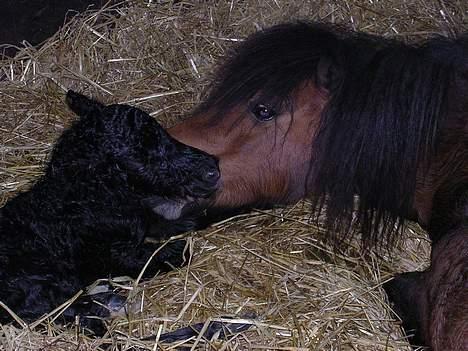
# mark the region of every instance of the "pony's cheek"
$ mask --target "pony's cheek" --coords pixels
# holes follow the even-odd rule
[[[289,203],[293,203],[298,201],[306,197],[308,190],[307,183],[307,179],[308,171],[310,167],[310,159],[295,159],[290,161],[291,165],[288,171],[287,179],[288,183],[288,188],[286,202]]]

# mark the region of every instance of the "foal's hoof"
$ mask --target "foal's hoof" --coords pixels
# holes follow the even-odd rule
[[[175,268],[179,268],[187,264],[190,258],[190,254],[189,250],[185,250],[186,240],[179,240],[170,242],[165,246],[158,253],[156,257],[157,261],[161,264],[161,271],[169,271]]]
[[[232,317],[222,317],[223,321],[211,321],[208,323],[198,323],[159,335],[159,342],[172,343],[195,338],[201,337],[206,340],[211,340],[215,338],[219,340],[226,340],[234,335],[250,329],[255,323],[238,323],[234,321],[232,323],[228,320]],[[250,314],[245,316],[244,318],[253,319],[257,318],[255,314]],[[143,339],[144,340],[155,340],[154,335]]]
[[[186,340],[200,337],[201,330],[204,330],[202,337],[206,340],[210,340],[216,335],[219,340],[224,340],[238,333],[248,330],[253,324],[231,323],[212,321],[206,327],[205,323],[198,323],[193,325],[160,335],[159,341],[169,343]]]
[[[96,294],[83,296],[78,301],[65,311],[64,315],[69,320],[73,320],[75,316],[79,316],[79,323],[82,328],[93,333],[96,336],[103,336],[107,330],[105,320],[111,318],[125,315],[126,298],[118,294],[111,292],[105,292]]]

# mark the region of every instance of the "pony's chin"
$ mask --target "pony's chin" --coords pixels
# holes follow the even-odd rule
[[[211,207],[216,208],[231,209],[248,207],[252,207],[259,201],[259,196],[255,192],[241,186],[240,182],[234,186],[225,185],[226,183],[222,184],[220,188],[215,194],[212,205]]]
[[[247,191],[244,192],[238,191],[231,192],[221,188],[214,197],[210,205],[210,209],[231,211],[251,209],[253,208],[266,209],[272,208],[277,206],[286,205],[297,202],[300,199],[292,200],[279,196],[274,198],[269,195],[264,195]]]

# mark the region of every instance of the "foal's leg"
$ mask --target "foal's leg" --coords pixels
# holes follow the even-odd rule
[[[111,250],[111,263],[112,271],[110,272],[113,276],[124,275],[128,275],[135,278],[139,275],[145,265],[158,248],[156,244],[145,243],[135,247],[131,242],[117,242],[112,245]],[[145,271],[142,277],[146,278],[151,277],[160,272],[166,272],[171,270],[175,267],[181,267],[188,258],[184,255],[184,251],[186,240],[178,240],[167,244],[155,254]]]
[[[77,278],[72,275],[66,277],[56,272],[48,274],[32,274],[11,278],[2,289],[6,290],[8,297],[5,303],[21,318],[28,323],[35,321],[44,315],[50,312],[71,298],[79,291],[81,285]]]
[[[65,321],[70,322],[74,320],[75,316],[79,316],[80,326],[92,331],[97,336],[103,336],[107,329],[103,319],[107,319],[113,317],[125,315],[125,311],[126,297],[110,291],[96,294],[82,296],[63,313]]]

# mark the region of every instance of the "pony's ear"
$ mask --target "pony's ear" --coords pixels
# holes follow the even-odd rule
[[[81,94],[75,92],[71,90],[69,90],[66,95],[66,102],[69,108],[76,114],[81,117],[88,115],[94,112],[100,112],[104,107],[104,105],[100,103]]]
[[[325,88],[329,91],[333,91],[338,85],[340,80],[341,74],[338,66],[336,62],[330,57],[323,55],[319,60],[317,65],[317,69],[316,78],[318,86]]]

